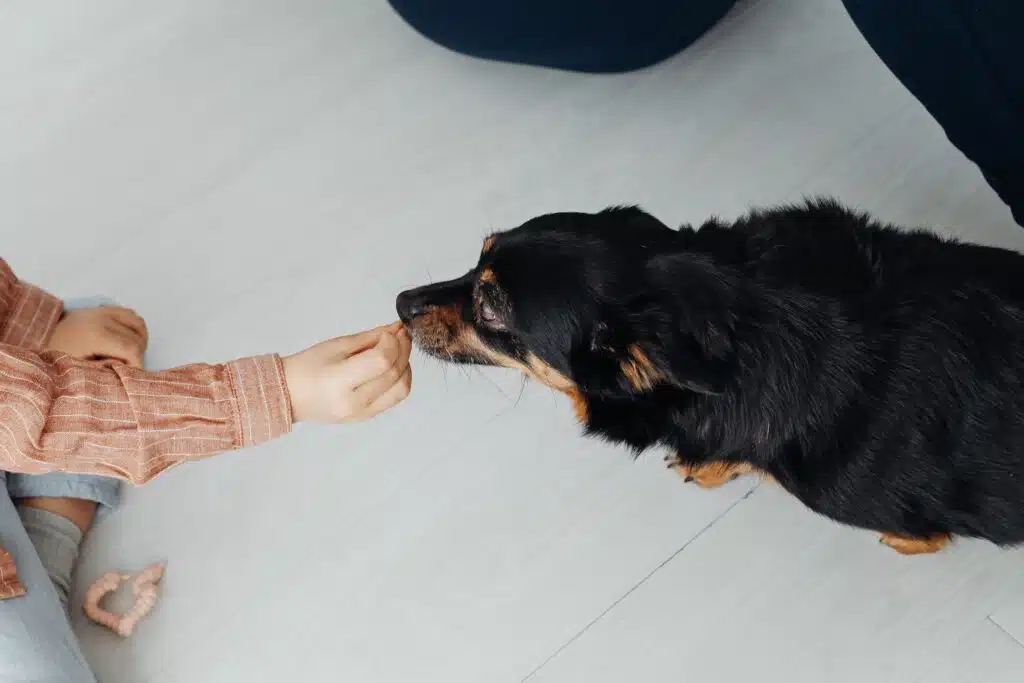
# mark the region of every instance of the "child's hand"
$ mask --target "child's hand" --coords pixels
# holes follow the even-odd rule
[[[107,306],[98,308],[80,309],[67,312],[56,326],[47,346],[48,349],[60,351],[83,360],[115,360],[137,368],[142,368],[144,354],[149,340],[145,321],[133,311],[122,307]]]
[[[408,396],[411,388],[411,368],[409,364],[411,341],[408,333],[400,323],[327,341],[283,359],[286,380],[291,397],[294,420],[324,423],[342,423],[368,419],[398,404]]]

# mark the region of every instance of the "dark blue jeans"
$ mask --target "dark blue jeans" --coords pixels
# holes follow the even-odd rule
[[[943,127],[949,139],[981,169],[990,184],[1010,207],[1017,223],[1024,226],[1024,0],[843,0],[850,15],[879,56]],[[506,0],[500,3],[483,0],[389,0],[398,13],[421,34],[448,48],[474,57],[592,73],[618,73],[650,66],[685,49],[727,13],[736,0]]]

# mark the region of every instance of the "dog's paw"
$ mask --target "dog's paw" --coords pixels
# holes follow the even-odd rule
[[[880,539],[881,543],[903,555],[933,554],[939,551],[949,543],[952,538],[947,534],[936,534],[922,538],[914,538],[900,534],[888,533],[882,533]]]
[[[675,470],[688,483],[692,482],[705,489],[711,489],[719,487],[752,470],[747,464],[739,463],[713,462],[693,465],[685,464],[674,454],[665,458],[668,467]]]

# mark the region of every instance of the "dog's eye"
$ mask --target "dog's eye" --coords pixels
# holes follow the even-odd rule
[[[479,315],[482,322],[490,327],[499,328],[501,327],[497,314],[491,305],[485,301],[481,301],[479,307]]]
[[[497,315],[491,306],[485,302],[481,302],[480,307],[480,317],[485,322],[492,323],[497,320]]]

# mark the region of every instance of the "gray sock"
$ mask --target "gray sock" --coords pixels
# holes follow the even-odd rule
[[[57,592],[65,611],[68,612],[68,603],[72,577],[79,555],[83,533],[73,522],[52,512],[28,507],[18,507],[18,512],[25,528]]]

